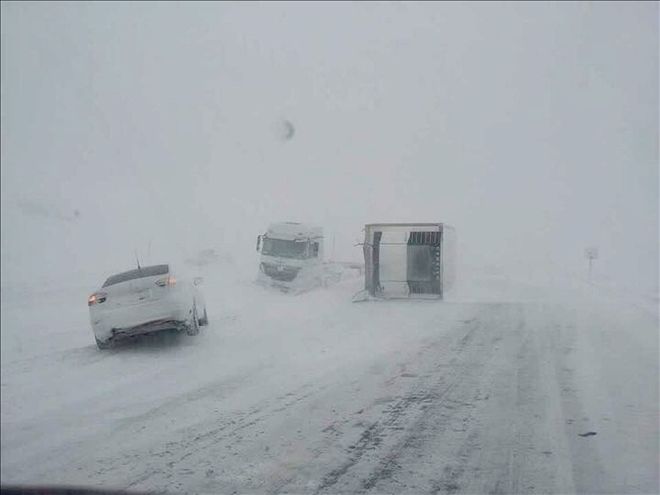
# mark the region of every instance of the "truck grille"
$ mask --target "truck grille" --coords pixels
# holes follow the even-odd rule
[[[261,263],[262,269],[265,274],[271,278],[280,281],[289,282],[293,280],[297,275],[300,269],[299,267],[284,266],[280,266],[272,264],[266,263]]]

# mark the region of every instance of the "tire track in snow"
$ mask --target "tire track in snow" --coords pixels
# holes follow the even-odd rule
[[[423,378],[413,385],[409,392],[392,401],[385,409],[378,420],[363,430],[358,440],[347,448],[348,459],[325,475],[316,490],[316,494],[328,491],[336,485],[372,451],[376,457],[379,449],[385,442],[390,443],[392,437],[404,437],[389,448],[390,453],[386,454],[369,476],[361,481],[358,491],[367,491],[373,488],[380,479],[390,477],[397,467],[396,463],[397,457],[396,452],[412,446],[412,436],[405,433],[409,423],[432,404],[443,400],[462,378],[460,371],[457,366],[460,355],[465,352],[474,338],[480,324],[478,320],[472,319],[465,322],[467,327],[453,350],[454,355],[448,364],[435,365],[430,375],[434,378],[439,370],[449,370],[449,374],[441,375],[440,379],[430,390],[426,385],[427,379]],[[445,342],[436,340],[419,352],[418,356],[433,354]],[[354,486],[349,491],[356,491]]]
[[[198,425],[186,429],[179,434],[180,439],[166,442],[163,446],[157,449],[149,449],[149,462],[141,462],[143,472],[135,476],[124,488],[131,489],[149,481],[152,476],[171,480],[175,473],[181,476],[182,470],[192,474],[212,468],[218,460],[196,462],[200,458],[205,459],[203,453],[213,449],[215,445],[222,444],[229,451],[241,444],[243,432],[253,429],[273,415],[313,396],[323,388],[313,388],[313,384],[307,383],[292,392],[280,395],[273,399],[267,399],[242,412],[232,413],[230,417],[220,418],[211,425],[204,426]],[[121,458],[126,456],[122,454],[119,458],[102,460],[105,465],[122,467]],[[196,469],[187,468],[182,464],[189,459],[198,464]],[[102,474],[107,474],[113,469],[105,469]],[[241,383],[250,377],[241,376]],[[172,488],[167,483],[164,488]],[[199,397],[204,397],[203,392]]]
[[[555,429],[563,424],[562,413],[553,409],[560,401],[557,381],[548,365],[554,354],[546,345],[543,334],[548,329],[530,329],[525,319],[525,307],[512,305],[497,313],[490,313],[488,323],[484,322],[460,360],[454,364],[457,377],[444,395],[433,401],[417,416],[412,415],[402,437],[388,448],[382,449],[375,468],[369,468],[366,476],[357,475],[337,491],[416,493],[502,493],[571,492],[572,486],[569,473],[571,469],[563,432]],[[438,386],[427,382],[436,391]]]
[[[515,304],[490,306],[478,316],[477,321],[450,352],[448,362],[441,352],[442,338],[425,349],[424,363],[415,382],[387,407],[378,420],[364,427],[363,434],[345,452],[347,459],[323,476],[316,493],[356,493],[504,493],[570,491],[572,485],[565,473],[571,469],[563,459],[567,453],[562,431],[557,439],[554,428],[563,422],[560,412],[547,408],[544,399],[559,404],[556,378],[548,367],[549,359],[555,355],[539,335],[548,329],[529,328],[525,318],[527,307]],[[436,351],[442,361],[432,366]]]

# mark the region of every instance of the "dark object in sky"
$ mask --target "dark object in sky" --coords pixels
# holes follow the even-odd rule
[[[588,432],[580,434],[577,434],[581,437],[585,437],[594,436],[598,433],[591,431]]]
[[[278,131],[278,137],[283,141],[288,141],[292,139],[295,133],[295,128],[292,123],[288,120],[283,120],[279,126]]]

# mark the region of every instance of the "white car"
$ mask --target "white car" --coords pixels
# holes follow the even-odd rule
[[[198,277],[193,279],[178,279],[167,264],[139,268],[110,276],[98,291],[89,296],[88,301],[91,323],[97,345],[101,349],[108,348],[114,341],[124,337],[156,332],[167,329],[178,329],[192,335],[199,334],[199,327],[209,324],[204,298],[198,288],[202,279]]]

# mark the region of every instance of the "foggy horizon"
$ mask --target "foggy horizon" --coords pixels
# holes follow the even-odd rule
[[[2,288],[39,282],[98,283],[113,272],[133,268],[136,249],[144,259],[151,244],[153,262],[177,261],[208,247],[233,256],[248,280],[256,274],[255,238],[273,221],[304,221],[324,227],[328,255],[334,239],[337,260],[361,260],[362,226],[377,222],[445,222],[457,228],[461,262],[471,267],[491,266],[527,277],[530,269],[567,274],[586,274],[585,247],[599,247],[594,274],[635,292],[658,292],[658,3],[377,3],[299,4],[177,3],[2,3]],[[286,120],[296,129],[291,139],[283,139],[280,128]]]

